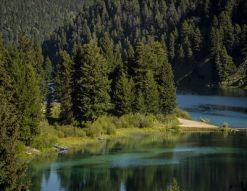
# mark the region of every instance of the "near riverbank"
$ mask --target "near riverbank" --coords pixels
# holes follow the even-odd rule
[[[91,145],[99,145],[108,140],[140,139],[148,138],[146,140],[155,142],[160,141],[176,141],[180,137],[190,131],[217,131],[219,127],[207,123],[190,120],[188,116],[182,115],[177,116],[173,115],[164,117],[145,116],[145,117],[138,115],[129,115],[118,119],[106,117],[100,118],[93,123],[88,125],[88,127],[83,129],[71,126],[50,125],[45,121],[41,123],[41,132],[39,136],[35,138],[31,147],[25,147],[24,151],[22,155],[25,159],[30,159],[38,155],[43,155],[59,152],[59,149],[52,146],[55,144],[67,148],[69,152],[72,151],[85,148]],[[186,117],[186,119],[181,117]]]

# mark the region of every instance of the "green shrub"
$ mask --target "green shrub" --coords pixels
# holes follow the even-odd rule
[[[133,127],[138,128],[148,128],[153,127],[157,124],[157,120],[155,116],[150,114],[148,115],[141,114],[137,113],[138,114],[128,114],[124,115],[119,118],[115,118],[114,117],[113,122],[117,128],[131,128]]]
[[[103,133],[103,131],[101,127],[91,127],[93,126],[86,128],[85,129],[86,134],[88,137],[95,138],[102,135]]]
[[[85,137],[86,135],[85,131],[83,129],[76,127],[75,127],[71,125],[65,125],[61,126],[57,126],[56,128],[59,132],[59,137],[63,135],[63,137]]]
[[[146,115],[136,114],[135,117],[136,117],[135,120],[136,118],[135,123],[135,127],[142,128],[149,128],[153,127],[157,124],[157,120],[155,116],[150,114],[151,115]]]
[[[173,128],[178,127],[179,123],[179,122],[176,115],[172,114],[168,115],[160,115],[162,114],[156,116],[158,121],[164,125],[165,127],[169,128]]]
[[[116,126],[114,122],[113,123],[114,119],[113,117],[105,116],[101,116],[103,117],[99,117],[96,121],[90,123],[86,123],[87,131],[87,135],[91,137],[94,137],[99,136],[103,134],[109,134],[107,135],[115,134],[116,132]],[[98,134],[96,131],[97,129],[99,132]]]
[[[177,117],[178,117],[191,120],[192,118],[189,113],[179,108],[175,108],[174,112],[172,113]]]
[[[59,118],[61,111],[61,107],[60,103],[55,102],[53,103],[52,104],[51,117],[57,119]]]
[[[49,125],[46,121],[42,121],[40,124],[40,130],[41,130],[40,134],[34,137],[33,138],[31,146],[35,148],[40,149],[49,147],[53,144],[57,142],[58,138],[58,132],[54,127]]]
[[[109,135],[115,135],[116,133],[116,128],[112,126],[110,126],[106,128],[106,134]]]

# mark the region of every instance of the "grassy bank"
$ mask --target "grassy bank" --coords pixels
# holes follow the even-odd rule
[[[23,147],[22,157],[28,159],[32,158],[37,155],[43,155],[56,152],[58,150],[52,146],[57,143],[60,146],[67,147],[71,151],[88,147],[90,145],[98,145],[94,148],[100,147],[101,144],[107,140],[118,141],[124,141],[127,139],[145,140],[154,142],[163,141],[176,141],[180,136],[186,132],[197,131],[208,131],[208,129],[197,128],[195,129],[180,128],[178,118],[191,119],[188,113],[179,109],[176,109],[173,114],[165,116],[163,115],[154,115],[132,114],[125,115],[120,117],[108,116],[103,116],[92,122],[85,123],[85,127],[81,128],[71,125],[50,124],[44,119],[40,124],[40,134],[34,138],[30,147]]]
[[[190,117],[187,113],[177,109],[173,114],[165,116],[163,115],[155,115],[131,114],[125,115],[121,117],[105,116],[100,117],[95,121],[86,123],[84,128],[79,128],[72,125],[63,125],[55,124],[51,125],[45,120],[40,123],[40,134],[34,138],[30,147],[25,147],[23,154],[23,158],[31,158],[36,155],[51,153],[57,150],[51,145],[56,144],[66,147],[71,150],[84,147],[90,144],[94,144],[103,140],[112,139],[110,140],[117,139],[131,138],[135,139],[138,138],[149,137],[154,141],[159,139],[164,140],[171,141],[177,138],[175,136],[181,133],[177,117]]]

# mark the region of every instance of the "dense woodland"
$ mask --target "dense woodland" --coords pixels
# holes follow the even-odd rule
[[[43,46],[43,52],[47,56],[56,64],[60,50],[65,50],[72,56],[75,44],[79,43],[86,44],[92,39],[101,41],[105,32],[108,32],[115,49],[119,48],[124,63],[128,60],[129,56],[128,52],[135,48],[140,41],[145,41],[149,38],[165,42],[168,52],[169,60],[173,67],[176,84],[181,86],[194,84],[205,85],[213,85],[246,87],[246,56],[247,22],[245,18],[247,17],[247,2],[244,0],[218,0],[214,1],[206,0],[187,0],[147,1],[129,1],[125,0],[111,1],[107,0],[87,1],[80,0],[64,1],[53,1],[25,0],[25,4],[18,1],[4,1],[1,5],[1,20],[0,29],[3,34],[5,40],[9,42],[17,42],[19,32],[26,32],[31,36],[42,41],[45,39]],[[55,33],[51,34],[55,29]]]
[[[94,121],[103,116],[122,116],[127,114],[156,115],[160,114],[165,115],[172,113],[176,106],[176,90],[174,85],[172,69],[168,59],[165,48],[161,43],[151,39],[146,42],[140,42],[137,44],[136,51],[128,61],[131,67],[126,67],[122,61],[120,51],[114,51],[109,35],[105,34],[101,47],[94,39],[85,44],[78,44],[75,48],[75,53],[71,55],[64,50],[59,52],[58,58],[58,62],[55,68],[52,68],[52,63],[48,57],[44,58],[42,54],[42,50],[40,45],[26,36],[22,36],[19,40],[17,46],[5,46],[2,40],[0,42],[0,69],[1,75],[0,82],[1,86],[0,99],[2,104],[0,106],[0,150],[1,154],[0,173],[0,189],[11,189],[15,190],[17,186],[21,185],[18,173],[21,172],[21,165],[17,162],[19,154],[18,149],[19,146],[34,146],[37,142],[37,138],[42,131],[40,122],[47,119],[52,123],[53,122],[52,113],[54,102],[59,103],[61,110],[59,118],[56,122],[60,124],[70,124],[73,132],[75,127],[80,128],[88,127],[85,125]],[[40,142],[45,141],[46,137],[41,137]],[[94,132],[99,129],[92,127]]]
[[[2,34],[4,39],[9,43],[16,43],[21,33],[25,33],[29,34],[32,38],[36,38],[42,41],[46,37],[47,37],[57,28],[62,25],[70,22],[76,15],[83,3],[83,0],[54,0],[50,1],[48,0],[26,0],[22,1],[16,0],[1,0],[0,7],[0,30]]]
[[[54,123],[52,116],[52,109],[55,103],[59,103],[61,110],[57,124],[69,124],[83,129],[88,122],[92,122],[103,116],[122,116],[126,114],[159,115],[164,115],[172,113],[176,106],[176,91],[175,84],[180,85],[192,84],[228,86],[232,85],[242,87],[246,87],[247,45],[247,1],[243,0],[205,0],[201,1],[197,0],[138,1],[116,0],[82,1],[78,0],[68,1],[52,1],[26,0],[26,2],[12,1],[2,1],[0,7],[0,29],[3,37],[0,41],[0,184],[0,190],[10,189],[15,190],[17,185],[21,186],[18,178],[22,168],[18,165],[18,146],[23,145],[32,146],[35,138],[41,133],[40,122],[47,119],[50,123]]]

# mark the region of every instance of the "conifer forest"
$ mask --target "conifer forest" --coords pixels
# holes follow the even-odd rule
[[[0,0],[0,191],[29,190],[32,183],[26,176],[28,165],[26,153],[36,149],[40,152],[45,152],[60,140],[64,140],[68,137],[79,137],[86,140],[90,137],[96,138],[105,135],[118,135],[118,128],[131,126],[140,128],[152,126],[153,121],[166,126],[180,118],[186,118],[187,113],[180,111],[177,96],[177,89],[191,87],[203,87],[246,90],[247,86],[247,0],[241,0],[21,0]],[[240,105],[230,107],[235,111],[241,111],[246,115],[246,93]],[[183,190],[177,184],[183,180],[178,178],[178,182],[174,179],[168,190],[173,191]],[[69,182],[65,190],[90,190],[81,186],[69,188]],[[101,189],[96,187],[91,190],[116,190],[107,188],[101,185]],[[140,186],[133,189],[127,186],[125,190],[139,190]],[[209,105],[199,109],[203,110],[213,107]],[[217,106],[224,111],[230,108]],[[177,131],[177,124],[172,131]],[[193,111],[188,110],[193,117]],[[36,188],[30,190],[40,190]]]

